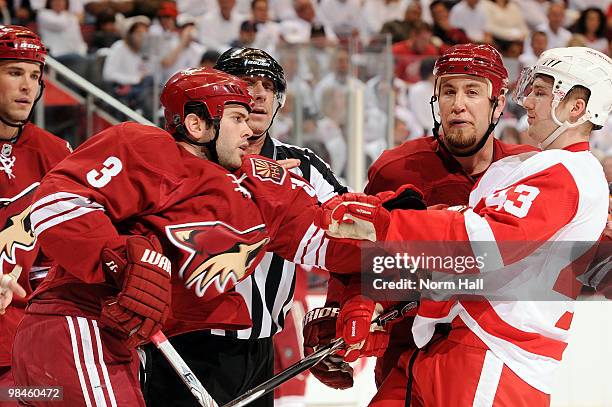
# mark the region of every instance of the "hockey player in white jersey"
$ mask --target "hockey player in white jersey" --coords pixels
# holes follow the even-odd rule
[[[565,249],[585,246],[584,242],[596,243],[605,227],[608,207],[608,189],[601,165],[589,151],[589,133],[605,123],[612,108],[612,59],[597,51],[581,47],[551,49],[543,53],[535,66],[524,71],[515,94],[517,100],[527,111],[530,136],[542,146],[543,152],[508,157],[492,164],[470,194],[469,207],[459,211],[446,210],[428,211],[402,210],[387,212],[376,198],[353,194],[337,197],[325,205],[329,211],[322,225],[331,237],[367,240],[412,242],[425,241],[466,241],[474,256],[478,255],[479,242],[485,241],[497,249],[497,259],[502,268],[517,261],[516,252],[507,253],[507,242],[523,242],[531,248],[525,255],[533,256],[536,251],[565,245]],[[510,301],[452,299],[447,301],[422,300],[413,328],[415,342],[420,349],[407,356],[410,360],[406,374],[410,377],[408,390],[383,385],[370,405],[388,406],[545,406],[549,405],[553,377],[567,346],[573,313],[572,294],[558,289],[556,284],[549,288],[566,301],[533,301],[533,297]],[[356,333],[351,327],[368,327],[371,316],[367,312],[355,313],[354,298],[350,307],[343,308],[338,319],[344,324],[336,332],[350,344],[358,344],[369,336],[368,328]],[[564,271],[575,270],[581,253],[567,257],[567,264],[555,264],[558,281],[567,276]],[[452,329],[447,337],[432,337],[436,323],[452,322]],[[442,92],[441,96],[453,99],[456,105],[455,114],[461,119],[460,95]]]

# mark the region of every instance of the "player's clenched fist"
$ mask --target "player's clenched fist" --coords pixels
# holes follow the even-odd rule
[[[317,220],[318,226],[325,230],[328,237],[346,239],[358,241],[362,240],[379,241],[384,240],[387,233],[390,217],[389,211],[396,209],[425,209],[425,205],[422,200],[422,193],[409,184],[401,186],[396,192],[388,191],[371,196],[360,193],[350,193],[334,197],[323,205],[320,216]]]
[[[101,323],[118,331],[127,336],[127,346],[131,347],[139,345],[147,341],[151,334],[160,329],[169,312],[171,293],[171,265],[169,259],[162,254],[161,246],[155,238],[149,239],[142,236],[129,236],[123,250],[104,249],[101,256],[101,261],[103,269],[117,284],[121,290],[116,298],[105,299],[101,315]]]

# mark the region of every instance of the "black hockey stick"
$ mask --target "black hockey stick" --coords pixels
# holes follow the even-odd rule
[[[314,366],[328,356],[331,355],[345,346],[343,338],[337,338],[327,345],[319,349],[315,352],[297,362],[268,380],[245,393],[224,405],[221,407],[242,407],[264,395],[306,370]],[[416,302],[404,303],[392,308],[375,318],[371,323],[384,327],[388,322],[406,314],[410,310],[416,307]]]
[[[202,407],[218,407],[218,405],[212,397],[207,391],[192,371],[165,336],[162,331],[158,331],[152,335],[151,340],[162,353],[179,376],[180,378],[186,385]]]
[[[248,391],[242,395],[221,407],[239,407],[244,406],[273,390],[277,387],[296,376],[302,372],[314,366],[322,360],[345,346],[343,338],[338,338],[327,345],[319,349],[315,352],[297,362],[265,382]]]

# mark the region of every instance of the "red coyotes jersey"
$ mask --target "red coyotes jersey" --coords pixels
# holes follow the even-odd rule
[[[232,174],[208,160],[194,156],[182,147],[166,132],[158,128],[131,123],[125,123],[106,130],[90,139],[50,173],[38,190],[32,210],[32,224],[43,248],[58,264],[37,291],[28,312],[99,316],[100,298],[117,294],[118,289],[107,279],[99,264],[101,249],[122,247],[128,234],[153,234],[159,239],[172,264],[172,312],[165,330],[168,335],[198,329],[240,329],[249,327],[251,322],[243,298],[232,289],[236,283],[250,274],[266,250],[273,251],[290,260],[319,262],[324,267],[328,242],[321,231],[311,233],[316,204],[312,188],[303,180],[292,175],[274,162],[258,156],[244,156],[242,168]]]
[[[431,338],[436,323],[449,321],[457,317],[471,330],[516,374],[538,390],[550,394],[552,378],[566,348],[573,312],[573,304],[567,294],[558,291],[557,282],[581,260],[583,244],[575,250],[565,245],[562,251],[547,249],[542,253],[535,250],[546,242],[597,242],[606,224],[608,204],[608,191],[601,165],[588,151],[588,142],[571,145],[563,150],[550,150],[535,154],[527,153],[503,159],[492,164],[470,193],[469,208],[461,213],[449,210],[437,211],[393,211],[386,241],[470,241],[474,257],[484,255],[480,251],[478,242],[495,243],[487,245],[487,264],[495,263],[495,268],[480,271],[494,273],[502,267],[520,260],[514,251],[504,251],[499,242],[524,242],[528,250],[521,254],[534,259],[526,265],[534,270],[525,283],[526,288],[542,290],[558,296],[559,301],[442,301],[422,300],[412,330],[416,344],[422,348]],[[552,266],[557,268],[546,273],[536,273]]]
[[[0,223],[2,227],[0,231],[0,268],[3,273],[10,273],[17,263],[23,268],[18,282],[25,288],[27,292],[31,293],[29,278],[33,263],[37,266],[46,266],[44,256],[39,256],[37,261],[38,248],[30,223],[30,207],[34,193],[44,175],[54,166],[70,153],[69,145],[63,140],[29,123],[24,126],[21,134],[15,143],[5,140],[0,140]],[[15,330],[23,314],[26,301],[15,296],[5,315],[0,315],[0,366],[10,365],[10,351]]]

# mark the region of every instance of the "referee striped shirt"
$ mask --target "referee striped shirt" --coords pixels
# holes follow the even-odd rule
[[[212,330],[212,334],[242,339],[254,339],[270,337],[283,329],[286,314],[292,307],[295,284],[295,277],[296,265],[268,251],[252,275],[235,286],[235,290],[242,295],[249,310],[254,327],[248,329],[236,331]],[[336,195],[345,193],[349,190],[338,181],[327,164],[309,149],[286,144],[272,138],[268,134],[262,148],[261,155],[275,160],[294,158],[301,160],[300,166],[291,170],[305,179],[313,186],[317,193],[318,201],[322,203]]]

